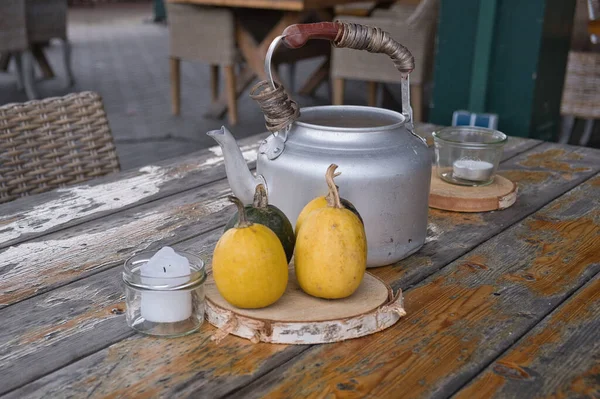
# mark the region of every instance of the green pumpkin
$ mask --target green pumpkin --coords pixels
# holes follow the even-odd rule
[[[295,241],[295,237],[294,230],[289,220],[281,210],[273,205],[269,205],[266,191],[264,185],[260,184],[256,188],[254,200],[253,204],[245,206],[246,216],[247,220],[253,223],[257,223],[265,226],[272,230],[278,237],[284,249],[289,264],[294,251]],[[237,211],[231,218],[226,225],[224,231],[226,231],[234,227],[240,217]]]
[[[361,216],[357,210],[351,202],[343,198],[340,198],[340,201],[344,208],[348,209],[349,210],[357,216],[363,225],[364,227],[364,222]]]

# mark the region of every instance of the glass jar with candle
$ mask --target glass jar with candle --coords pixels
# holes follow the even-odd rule
[[[433,133],[437,175],[443,180],[453,184],[472,186],[482,186],[492,183],[503,153],[503,149],[508,137],[503,133],[493,129],[470,126],[456,126],[454,127],[447,127]]]
[[[124,265],[123,277],[126,300],[126,317],[128,325],[137,331],[149,335],[173,337],[189,334],[199,329],[203,322],[205,309],[205,295],[204,282],[206,278],[205,266],[203,260],[194,255],[165,247],[158,252],[172,251],[165,257],[154,257],[156,251],[139,253],[127,259]]]

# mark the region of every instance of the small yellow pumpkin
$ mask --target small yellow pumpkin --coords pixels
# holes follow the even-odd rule
[[[298,282],[303,291],[312,296],[330,299],[344,298],[353,294],[359,286],[366,270],[367,250],[366,234],[361,219],[351,211],[344,208],[341,203],[338,191],[333,179],[337,165],[333,164],[327,170],[326,178],[329,189],[328,203],[327,207],[315,209],[306,216],[300,227],[296,238],[295,259],[295,269]]]
[[[311,212],[317,209],[327,207],[328,203],[328,198],[329,194],[327,196],[323,196],[317,197],[312,200],[307,204],[303,208],[296,221],[295,230],[296,236],[302,224]],[[364,225],[362,218],[357,210],[351,202],[345,199],[340,197],[340,201],[344,208],[348,209],[354,213],[360,220]],[[333,174],[333,178],[339,175],[341,173]],[[337,187],[339,191],[339,187],[335,186]]]
[[[277,235],[266,226],[248,221],[244,207],[240,200],[230,195],[229,200],[235,203],[238,209],[239,220],[237,224],[222,235],[215,248],[213,255],[212,267],[214,279],[218,290],[225,300],[234,306],[241,308],[260,308],[268,306],[276,302],[283,294],[286,288],[288,280],[288,263],[284,249]]]

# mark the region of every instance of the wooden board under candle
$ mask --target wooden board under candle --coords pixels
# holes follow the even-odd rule
[[[213,338],[218,342],[230,333],[257,342],[293,344],[309,344],[335,342],[371,334],[392,326],[406,313],[403,308],[403,300],[401,290],[394,296],[391,288],[380,279],[366,272],[361,284],[355,293],[348,298],[331,300],[318,298],[307,295],[300,288],[296,279],[293,267],[291,267],[288,285],[286,291],[280,300],[268,307],[260,309],[239,309],[226,302],[219,293],[211,274],[206,283],[206,316],[208,321],[219,329]]]
[[[517,185],[513,182],[499,175],[496,175],[493,182],[486,186],[464,186],[452,184],[444,181],[440,179],[434,169],[432,173],[431,184],[429,199],[429,206],[433,208],[451,211],[462,212],[483,212],[488,211],[501,210],[509,207],[515,203],[517,196]]]

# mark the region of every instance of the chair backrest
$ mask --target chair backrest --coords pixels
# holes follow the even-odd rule
[[[92,92],[82,92],[65,96],[0,106],[0,203],[7,202],[20,197],[86,181],[96,177],[119,171],[119,164],[114,144],[100,96]]]
[[[54,38],[67,39],[67,10],[68,12],[67,0],[26,0],[27,30],[30,43],[44,42]]]
[[[570,115],[586,119],[600,119],[600,53],[596,52],[585,52],[569,51],[566,74],[563,89],[561,105],[561,115]]]
[[[26,25],[26,15],[25,0],[0,0],[0,52],[5,51],[18,51],[26,49],[28,44]]]
[[[172,57],[218,65],[233,65],[236,60],[235,18],[232,9],[221,7],[206,7],[193,4],[183,4],[166,2],[169,25],[169,52]]]

